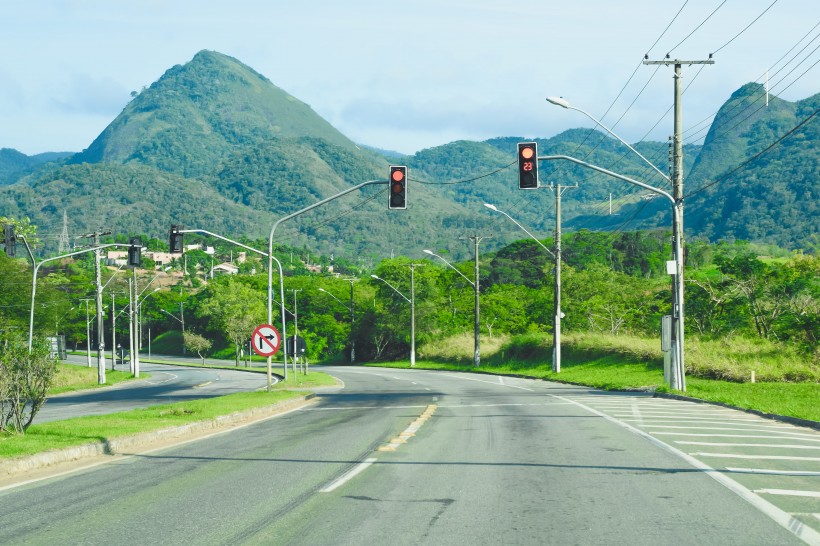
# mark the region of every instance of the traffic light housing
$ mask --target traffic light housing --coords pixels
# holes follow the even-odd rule
[[[184,228],[181,226],[175,225],[171,225],[170,229],[169,238],[169,253],[182,253],[184,248],[183,243],[183,234],[179,231]]]
[[[5,253],[10,257],[16,257],[16,246],[17,238],[13,224],[5,224],[4,229],[4,235]]]
[[[518,144],[519,189],[538,189],[538,183],[537,142],[524,142]]]
[[[130,245],[128,251],[128,264],[130,267],[134,267],[138,268],[141,267],[141,255],[142,243],[140,237],[132,237],[129,241]]]
[[[407,179],[407,166],[390,166],[389,171],[389,194],[388,209],[398,209],[402,210],[406,209]]]

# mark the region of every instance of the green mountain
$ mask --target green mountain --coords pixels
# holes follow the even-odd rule
[[[14,183],[24,176],[32,173],[47,163],[58,162],[72,155],[72,153],[66,152],[54,152],[39,154],[32,156],[28,156],[16,150],[3,147],[0,151],[0,186],[9,185]]]
[[[818,231],[820,224],[820,159],[820,127],[816,117],[768,150],[764,150],[820,108],[820,94],[794,103],[771,96],[766,106],[764,87],[757,84],[748,84],[733,94],[718,112],[706,138],[702,150],[687,181],[686,230],[713,240],[738,239],[775,244],[789,248],[805,248],[819,244]]]
[[[29,216],[40,228],[41,238],[53,246],[62,227],[62,210],[67,210],[71,234],[104,227],[116,233],[141,233],[163,239],[170,223],[208,230],[230,237],[266,237],[275,220],[368,180],[386,181],[389,161],[409,166],[408,210],[387,211],[387,184],[371,185],[286,222],[277,230],[276,241],[370,263],[394,253],[418,256],[425,247],[445,252],[457,259],[470,257],[472,249],[464,234],[493,235],[481,245],[487,251],[523,237],[515,224],[483,207],[484,202],[495,204],[541,237],[553,234],[556,201],[551,189],[520,191],[517,184],[516,143],[523,139],[508,136],[481,142],[458,141],[402,157],[354,144],[304,104],[234,58],[204,50],[185,65],[175,66],[135,97],[87,149],[65,161],[32,166],[26,156],[0,153],[0,180],[6,166],[8,185],[0,188],[0,211],[9,216]],[[795,235],[816,219],[817,171],[816,130],[811,125],[728,180],[697,192],[687,202],[687,236],[756,238],[797,246],[807,239]],[[615,230],[670,226],[669,203],[632,185],[568,162],[552,161],[540,163],[541,185],[571,186],[563,194],[564,230]],[[684,167],[687,191],[703,187],[762,149],[817,106],[817,97],[794,104],[778,100],[751,116],[731,116],[753,100],[756,89],[745,86],[721,110],[703,146],[684,146]],[[623,145],[598,131],[575,129],[538,141],[539,155],[570,155],[667,190],[669,185]],[[635,146],[654,163],[667,171],[668,144],[646,141]],[[759,218],[755,231],[743,222],[750,217]],[[776,201],[766,197],[773,189],[786,197]]]

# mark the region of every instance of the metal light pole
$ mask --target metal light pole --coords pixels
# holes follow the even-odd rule
[[[479,273],[478,244],[484,237],[475,236],[466,237],[474,241],[475,252],[474,281],[472,281],[468,278],[449,262],[439,255],[428,249],[423,250],[424,253],[436,257],[464,278],[474,289],[474,367],[480,366],[480,317],[479,284]]]
[[[675,270],[672,299],[673,341],[673,371],[670,383],[671,389],[686,391],[683,341],[684,305],[683,253],[682,246],[683,200],[682,195],[673,197],[670,193],[660,189],[569,156],[546,156],[537,158],[543,160],[561,159],[570,161],[625,181],[666,197],[672,204],[673,238]],[[676,180],[680,177],[680,184],[675,184],[671,178],[664,173],[633,147],[627,143],[599,120],[587,112],[572,105],[561,97],[547,97],[547,101],[555,105],[582,113],[637,155],[669,184],[674,188],[682,186],[682,169],[676,168]],[[676,108],[676,132],[680,117]],[[676,166],[682,155],[678,154],[675,160]],[[676,99],[676,105],[680,104]]]
[[[560,300],[561,294],[560,257],[560,239],[556,238],[556,251],[555,253],[548,248],[528,230],[516,220],[507,213],[499,209],[494,205],[486,203],[483,205],[492,211],[497,212],[507,217],[521,229],[533,240],[555,259],[555,270],[556,272],[554,286],[554,344],[552,368],[553,372],[560,372],[561,364],[561,320],[563,317]],[[560,231],[560,215],[557,219],[558,228]]]
[[[268,244],[268,282],[267,315],[268,323],[272,323],[272,308],[273,296],[272,279],[273,241],[275,232],[279,224],[327,203],[354,191],[370,185],[386,185],[390,182],[386,180],[372,180],[354,186],[293,213],[285,216],[276,221],[273,225],[270,232]],[[280,299],[282,303],[282,337],[286,339],[285,323],[284,318],[284,293],[281,264],[276,260],[279,266],[280,276]],[[286,371],[287,355],[286,347],[284,352],[285,368]],[[269,383],[268,390],[270,390],[270,372],[269,375]],[[268,359],[270,369],[270,356]]]
[[[411,339],[410,362],[411,367],[415,367],[415,307],[414,303],[415,299],[414,290],[414,268],[422,264],[410,264],[411,276],[411,296],[409,299],[401,292],[390,283],[384,279],[372,274],[371,277],[384,283],[411,305]]]

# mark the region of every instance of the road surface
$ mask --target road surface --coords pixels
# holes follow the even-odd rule
[[[540,381],[446,372],[342,367],[322,369],[344,380],[346,388],[320,394],[316,404],[242,428],[155,452],[112,457],[110,462],[57,477],[0,489],[0,543],[5,544],[420,544],[453,545],[507,544],[754,545],[818,543],[818,499],[793,493],[819,491],[817,452],[820,434],[813,430],[769,421],[737,411],[638,394],[611,393]]]

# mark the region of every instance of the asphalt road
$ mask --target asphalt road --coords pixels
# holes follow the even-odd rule
[[[182,367],[148,363],[143,361],[140,366],[141,371],[151,377],[118,384],[114,387],[66,394],[49,397],[35,418],[35,423],[40,423],[88,415],[106,414],[154,405],[226,395],[231,393],[252,391],[267,386],[267,379],[264,374],[250,373],[242,371]],[[85,357],[69,356],[67,362],[85,364]]]
[[[354,368],[323,368],[344,380],[346,389],[322,393],[316,404],[256,424],[160,451],[113,457],[111,462],[65,475],[0,490],[0,543],[5,544],[435,544],[648,544],[718,544],[759,545],[820,543],[808,524],[819,510],[814,499],[790,507],[776,506],[766,492],[783,479],[793,480],[788,487],[817,487],[817,477],[711,470],[699,452],[751,450],[747,436],[778,438],[753,440],[755,444],[818,446],[817,431],[775,423],[722,408],[528,380],[443,372]],[[736,447],[707,447],[672,443],[696,438],[698,428],[754,430],[769,426],[768,432],[736,433]],[[788,461],[791,469],[817,468],[816,461]],[[780,460],[758,459],[759,470]],[[689,434],[693,436],[664,436],[651,431]],[[773,485],[741,483],[746,477]]]

